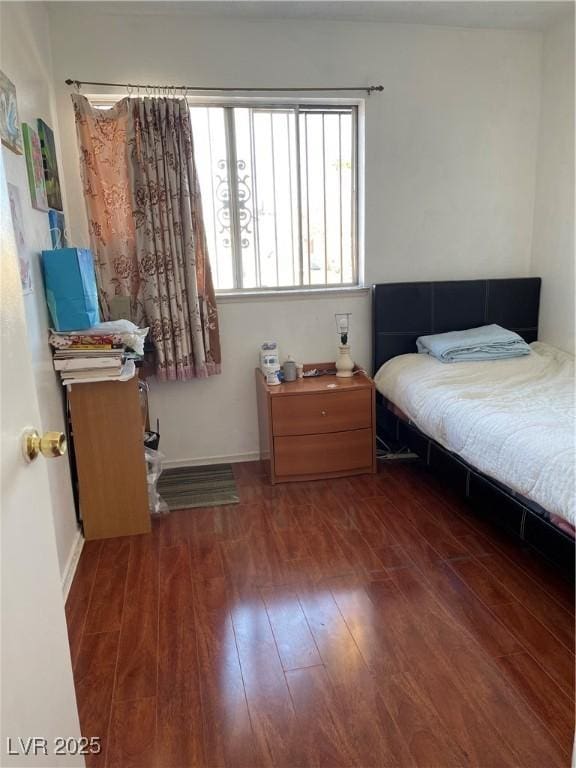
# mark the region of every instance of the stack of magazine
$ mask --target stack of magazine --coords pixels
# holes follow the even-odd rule
[[[67,383],[71,381],[116,379],[120,377],[125,360],[126,349],[123,345],[114,342],[113,336],[83,336],[79,334],[70,334],[67,346],[56,349],[54,353],[54,369],[60,373],[63,382]]]

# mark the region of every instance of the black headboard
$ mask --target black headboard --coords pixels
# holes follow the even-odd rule
[[[373,332],[373,374],[385,362],[395,356],[416,351],[417,336],[471,328],[494,323],[516,332],[529,343],[537,340],[541,278],[507,279],[428,282],[394,283],[376,284],[372,288]]]

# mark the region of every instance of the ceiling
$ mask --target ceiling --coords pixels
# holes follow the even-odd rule
[[[93,1],[81,2],[51,3],[47,4],[93,12],[111,14],[170,14],[251,19],[297,19],[400,23],[442,26],[535,30],[542,30],[564,18],[571,24],[575,2],[517,0],[476,0],[470,1],[398,0],[300,0],[293,2],[282,0],[260,0],[256,1],[234,0],[150,0],[137,0],[117,2],[113,0]]]

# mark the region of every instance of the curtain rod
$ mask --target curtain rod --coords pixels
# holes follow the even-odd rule
[[[216,92],[220,93],[231,92],[347,92],[359,92],[363,91],[370,95],[374,92],[382,92],[385,88],[381,85],[375,85],[352,87],[332,87],[314,88],[308,87],[296,88],[292,87],[264,88],[221,88],[190,86],[160,86],[124,83],[106,83],[74,80],[69,78],[64,81],[68,86],[73,85],[79,90],[84,85],[125,88],[131,93],[134,89],[138,90],[143,89],[147,94],[157,92],[171,94],[180,91],[185,95],[189,92]]]

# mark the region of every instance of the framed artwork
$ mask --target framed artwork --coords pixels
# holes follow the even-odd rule
[[[31,293],[33,289],[31,268],[29,254],[24,237],[24,223],[19,188],[12,184],[8,183],[8,194],[18,257],[22,287],[24,294]]]
[[[63,248],[67,247],[67,241],[65,231],[65,219],[63,213],[54,209],[50,209],[48,213],[51,239],[53,249]]]
[[[0,138],[2,143],[9,149],[17,154],[23,154],[23,149],[22,136],[18,114],[15,86],[1,70],[0,73]]]
[[[52,129],[42,120],[38,118],[38,133],[40,141],[43,163],[45,184],[48,204],[49,207],[60,211],[63,209],[56,155],[54,136]]]
[[[22,131],[25,154],[32,206],[38,210],[47,211],[48,207],[44,176],[43,161],[39,137],[37,133],[32,127],[25,123],[22,123]]]

